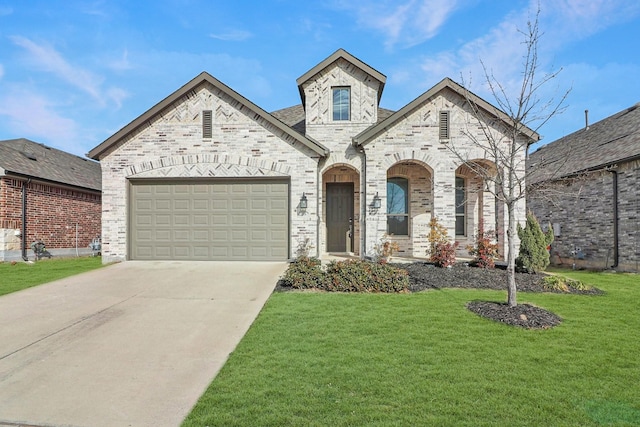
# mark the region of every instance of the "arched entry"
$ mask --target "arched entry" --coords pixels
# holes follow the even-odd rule
[[[359,224],[360,188],[360,179],[358,171],[349,165],[334,165],[323,173],[322,179],[323,187],[323,214],[325,251],[331,253],[360,253],[358,247],[360,228]]]

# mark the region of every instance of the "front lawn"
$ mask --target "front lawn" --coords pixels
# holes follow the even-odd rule
[[[102,267],[101,257],[82,257],[80,258],[64,258],[43,260],[33,263],[18,262],[14,264],[9,262],[0,262],[0,295],[6,294],[59,279]]]
[[[510,425],[617,426],[640,425],[640,338],[640,275],[564,272],[605,291],[604,296],[519,292],[519,301],[534,304],[560,315],[564,322],[549,330],[528,330],[497,323],[475,315],[464,307],[470,300],[506,300],[505,291],[466,289],[440,289],[410,294],[274,293],[254,324],[184,423],[185,426],[270,426],[423,425],[484,426]]]

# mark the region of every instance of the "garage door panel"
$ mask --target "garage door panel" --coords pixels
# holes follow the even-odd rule
[[[289,183],[269,180],[229,181],[212,181],[208,182],[186,183],[151,182],[132,182],[130,221],[131,227],[130,258],[135,259],[254,260],[285,260],[288,255],[288,207]]]

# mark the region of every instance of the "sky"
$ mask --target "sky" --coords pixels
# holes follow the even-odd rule
[[[0,139],[26,138],[82,156],[204,70],[268,112],[301,103],[295,80],[341,47],[388,77],[379,106],[396,111],[446,77],[461,83],[492,104],[497,104],[485,82],[489,74],[504,87],[509,100],[513,100],[523,72],[523,33],[540,8],[537,79],[556,74],[536,92],[540,106],[559,101],[568,90],[563,112],[545,122],[532,122],[529,127],[540,127],[541,146],[584,127],[586,109],[591,124],[640,102],[640,3],[636,0],[287,0],[226,1],[210,0],[13,0],[0,0]]]

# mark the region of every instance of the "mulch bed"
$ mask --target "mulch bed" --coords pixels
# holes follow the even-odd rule
[[[432,289],[453,288],[468,288],[498,290],[507,291],[507,274],[505,266],[488,269],[473,267],[466,263],[458,263],[450,268],[440,268],[430,263],[424,262],[394,263],[389,265],[406,270],[409,275],[409,292],[418,292]],[[527,304],[520,304],[512,308],[506,303],[486,301],[473,301],[466,304],[469,310],[483,317],[510,325],[531,329],[547,329],[558,325],[562,319],[556,315],[544,309]],[[542,282],[545,275],[521,273],[515,272],[515,279],[518,292],[541,292],[568,293],[590,295],[602,295],[602,291],[596,288],[581,291],[571,288],[566,292],[558,290],[549,290],[544,287]],[[288,291],[292,289],[285,287],[279,282],[276,286],[276,292]]]
[[[469,288],[499,290],[507,290],[507,271],[503,268],[487,269],[472,267],[465,263],[458,263],[450,268],[439,268],[430,263],[419,262],[407,264],[396,263],[392,266],[404,269],[409,273],[410,285],[410,291],[417,292],[430,289],[453,288]],[[512,307],[505,303],[485,301],[473,301],[467,304],[467,308],[471,311],[486,318],[511,325],[531,329],[547,329],[558,325],[561,321],[560,317],[544,309],[527,304],[522,304]],[[544,292],[567,293],[560,291],[546,290],[541,283],[545,275],[521,273],[515,272],[516,285],[518,292]],[[598,295],[603,293],[597,288],[581,291],[570,288],[568,292],[577,294]]]

